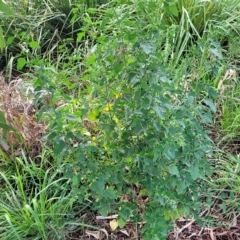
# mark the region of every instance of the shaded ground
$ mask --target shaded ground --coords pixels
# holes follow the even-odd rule
[[[168,239],[169,240],[181,239],[204,240],[226,240],[230,239],[231,240],[235,240],[240,239],[240,218],[238,218],[234,224],[229,228],[222,226],[210,228],[212,227],[202,227],[194,222],[183,222],[179,221],[176,223],[178,231],[177,229],[175,232],[169,234]]]
[[[208,226],[202,227],[194,221],[186,221],[183,219],[177,220],[175,226],[174,231],[170,232],[167,238],[167,240],[202,240],[236,240],[240,239],[240,218],[239,216],[234,224],[229,228],[223,226],[215,227],[210,227]],[[126,225],[123,229],[119,229],[112,231],[109,224],[111,220],[96,220],[95,223],[97,227],[102,229],[94,231],[86,229],[84,234],[81,230],[81,232],[69,233],[66,239],[73,240],[85,239],[94,240],[94,239],[105,240],[109,239],[110,240],[114,239],[119,240],[132,240],[136,239],[141,240],[145,240],[142,238],[140,238],[140,225],[136,226],[130,223]]]

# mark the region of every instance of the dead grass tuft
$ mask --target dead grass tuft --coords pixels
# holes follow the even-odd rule
[[[21,136],[23,140],[24,144],[26,144],[28,149],[34,148],[34,155],[39,154],[41,143],[40,139],[41,139],[42,134],[46,131],[46,127],[44,125],[37,122],[34,116],[34,110],[32,102],[28,99],[28,94],[29,88],[24,93],[18,84],[21,80],[15,80],[7,84],[5,81],[3,76],[0,76],[0,109],[4,114],[7,124],[14,128]],[[5,140],[10,146],[14,146],[14,150],[16,148],[22,147],[23,143],[16,138],[15,134],[11,131],[9,131]],[[38,147],[36,147],[36,142],[37,144]],[[36,153],[36,148],[38,150]]]

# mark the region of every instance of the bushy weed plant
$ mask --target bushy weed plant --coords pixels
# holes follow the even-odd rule
[[[151,17],[157,16],[154,11],[158,9],[154,1],[144,2],[139,0],[135,6],[135,15],[132,19],[132,5],[122,5],[118,14],[118,9],[109,10],[106,17],[98,26],[102,31],[102,35],[96,39],[97,43],[91,50],[85,61],[85,71],[80,80],[86,83],[84,87],[79,87],[78,95],[65,96],[62,89],[56,87],[59,78],[47,78],[49,69],[44,67],[37,73],[36,92],[47,92],[50,97],[48,106],[44,105],[40,112],[50,124],[49,133],[45,138],[53,147],[59,163],[65,162],[64,173],[72,180],[75,194],[80,202],[88,201],[92,202],[93,209],[98,211],[103,215],[113,212],[118,213],[118,223],[121,227],[130,219],[136,222],[142,220],[146,221],[143,231],[146,239],[165,239],[168,230],[173,220],[184,214],[198,216],[201,186],[205,176],[210,174],[206,154],[211,152],[211,141],[200,123],[209,124],[212,120],[212,112],[217,111],[211,99],[214,95],[214,91],[206,85],[199,83],[193,90],[185,88],[177,79],[181,73],[174,70],[167,70],[162,49],[162,43],[165,39],[164,32],[160,30],[153,20],[151,24],[144,19],[145,11],[152,12]],[[119,27],[111,36],[105,35],[103,26],[109,22]],[[60,99],[66,102],[60,105],[56,104]],[[140,204],[139,199],[146,199],[145,204]]]

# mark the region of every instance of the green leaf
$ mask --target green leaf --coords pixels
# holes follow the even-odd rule
[[[78,185],[79,187],[80,181],[80,175],[75,175],[72,177],[72,181],[73,185],[77,187]]]
[[[170,147],[169,149],[169,147],[165,147],[164,151],[163,152],[164,156],[168,159],[174,159],[175,157],[175,152],[174,148]]]
[[[171,5],[175,3],[177,1],[175,0],[164,0],[164,4],[169,5]]]
[[[110,204],[109,202],[106,202],[102,204],[97,206],[97,207],[99,211],[102,216],[107,216],[111,209]]]
[[[3,123],[7,125],[4,113],[1,111],[0,112],[0,123]],[[3,130],[3,137],[6,137],[7,131],[10,131],[7,129],[2,128]]]
[[[25,58],[20,57],[20,58],[17,59],[17,70],[22,70],[22,69],[26,64],[27,62]]]
[[[0,122],[7,124],[6,123],[6,119],[4,114],[1,110],[0,113]]]
[[[130,83],[134,85],[140,82],[140,79],[136,76],[134,76],[130,81]]]
[[[203,102],[208,106],[209,106],[211,110],[215,113],[216,111],[216,107],[214,103],[213,104],[212,100],[208,99],[205,99]]]
[[[135,44],[137,42],[138,38],[137,34],[134,32],[133,33],[129,33],[125,35],[126,40],[127,40],[133,44]]]
[[[8,45],[12,44],[12,43],[14,39],[14,37],[13,36],[9,36],[6,41],[6,45]]]
[[[29,44],[30,47],[36,49],[40,49],[40,47],[39,43],[35,41],[31,41]]]
[[[210,51],[211,53],[220,59],[224,58],[223,57],[221,51],[215,48],[211,48]]]
[[[153,162],[156,162],[159,158],[161,155],[161,150],[163,149],[159,149],[159,146],[158,146],[154,148],[153,151],[154,157],[153,158]]]
[[[222,209],[223,213],[226,213],[227,207],[225,202],[221,203],[220,205]]]
[[[61,140],[58,139],[54,144],[54,154],[56,155],[60,155],[66,147],[66,144],[63,140],[59,139]]]
[[[89,120],[93,121],[96,120],[97,116],[98,118],[99,112],[95,110],[96,111],[91,111],[87,116]]]
[[[0,50],[4,48],[6,46],[3,34],[2,28],[0,26]]]
[[[190,168],[189,168],[192,179],[195,180],[199,178],[200,177],[202,176],[199,174],[199,172],[200,170],[198,166],[195,164],[196,165],[191,165]]]
[[[100,28],[102,31],[105,27],[110,21],[110,19],[108,18],[104,18],[101,22]]]
[[[195,99],[194,100],[194,96],[193,96],[189,95],[191,96],[188,96],[187,102],[186,100],[187,105],[192,105],[193,104]]]
[[[87,12],[91,14],[95,14],[96,13],[96,9],[94,8],[89,8],[88,7]]]
[[[90,188],[95,192],[100,195],[103,195],[103,191],[105,187],[105,182],[104,180],[100,178],[101,179],[96,180],[91,186]]]
[[[7,143],[4,139],[0,137],[0,144],[5,151],[8,151],[10,147],[9,146]]]
[[[117,219],[119,227],[122,228],[125,226],[126,222],[127,221],[125,221],[121,218],[119,218]]]
[[[86,66],[90,66],[91,65],[95,62],[96,58],[97,57],[93,54],[91,55],[87,58],[86,65]]]
[[[118,3],[122,4],[126,5],[124,4],[129,5],[133,5],[133,1],[129,0],[122,0]]]
[[[77,41],[80,42],[85,35],[85,32],[81,32],[77,34]]]
[[[167,168],[170,174],[175,175],[178,177],[180,177],[178,168],[176,167],[178,166],[172,165],[168,166]]]
[[[122,203],[121,209],[119,210],[118,215],[119,216],[118,219],[122,219],[124,221],[128,221],[131,216],[132,208],[131,210],[130,203],[126,202],[127,203]]]
[[[164,76],[160,76],[159,79],[160,81],[164,83],[169,82],[170,82],[169,78],[167,76],[163,75]]]
[[[5,4],[2,0],[0,0],[0,12],[1,12],[7,15],[13,15],[14,12],[13,12],[9,6]]]
[[[116,193],[113,188],[114,187],[111,187],[107,188],[104,192],[104,193],[103,197],[109,199],[114,200],[116,197]]]
[[[186,191],[186,185],[184,181],[179,181],[179,183],[177,189],[178,194],[184,194]]]
[[[173,5],[170,5],[167,7],[169,12],[173,14],[173,15],[177,17],[179,14],[177,7],[175,4],[171,4]]]
[[[3,122],[0,122],[0,128],[4,129],[2,130],[11,131],[15,131],[15,129],[9,125]]]
[[[81,152],[77,157],[78,162],[80,165],[84,165],[85,163],[85,157]]]
[[[113,65],[114,70],[117,75],[119,72],[121,72],[122,68],[123,70],[124,64],[122,63],[117,63]]]
[[[148,54],[152,52],[152,46],[149,44],[145,44],[141,43],[140,46],[146,54]]]
[[[3,136],[5,137],[7,132],[9,131],[13,131],[14,134],[18,141],[21,142],[22,140],[21,135],[11,126],[3,122],[0,122],[0,128],[4,129],[3,130]]]
[[[204,123],[212,123],[212,115],[209,109],[209,112],[204,113],[200,115],[200,117]]]
[[[79,122],[81,120],[73,115],[67,114],[66,116],[66,120],[73,121],[75,121]]]
[[[153,124],[155,131],[160,132],[161,132],[162,128],[159,122],[158,121],[154,121]]]
[[[163,119],[165,118],[165,112],[166,112],[165,108],[164,108],[160,106],[156,105],[157,106],[153,106],[154,111],[155,111],[160,118]]]

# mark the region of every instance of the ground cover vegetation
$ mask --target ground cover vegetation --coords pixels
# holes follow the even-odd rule
[[[2,72],[0,82],[0,156],[0,235],[1,239],[129,239],[180,239],[197,237],[203,239],[238,238],[240,225],[239,134],[240,123],[239,80],[240,49],[239,45],[240,33],[240,0],[211,0],[207,1],[191,0],[114,0],[110,1],[92,0],[30,0],[0,1],[0,64]]]

